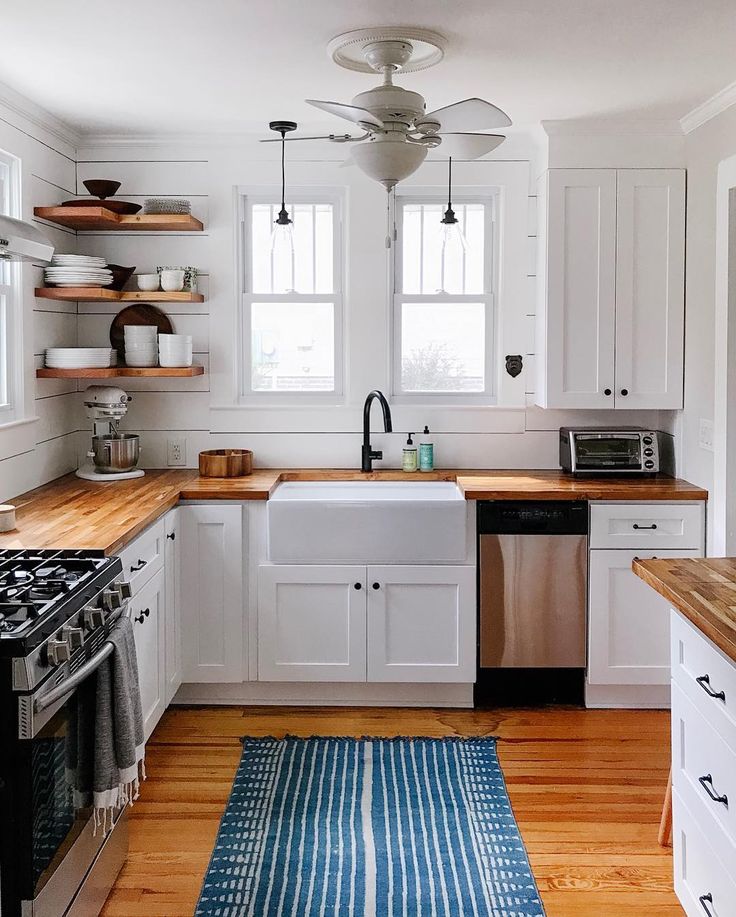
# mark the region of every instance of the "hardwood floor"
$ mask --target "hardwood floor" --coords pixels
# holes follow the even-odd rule
[[[130,855],[103,912],[103,917],[191,917],[240,755],[241,735],[353,735],[498,736],[500,757],[513,805],[549,917],[677,917],[684,915],[672,891],[672,853],[657,846],[657,832],[669,766],[669,714],[658,711],[601,711],[560,708],[540,710],[449,710],[342,708],[170,708],[155,731],[147,750],[148,779],[130,815]]]

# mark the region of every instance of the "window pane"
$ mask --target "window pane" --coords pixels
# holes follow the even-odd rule
[[[260,392],[309,391],[331,391],[335,390],[334,349],[334,307],[332,303],[269,303],[252,303],[251,316],[252,390]]]
[[[272,237],[276,218],[280,209],[280,204],[253,204],[251,208],[251,276],[250,290],[256,293],[276,293],[295,292],[309,294],[334,293],[333,266],[333,206],[329,204],[296,204],[287,206],[292,222],[294,249],[293,258],[286,246],[278,246],[272,253]]]
[[[438,203],[419,204],[407,203],[402,206],[402,292],[417,295],[444,292],[456,295],[470,295],[484,292],[485,226],[485,204],[455,204],[453,208],[467,243],[466,250],[458,243],[444,245],[441,220],[447,205]]]
[[[403,303],[401,327],[402,346],[401,361],[401,389],[405,392],[482,392],[485,388],[485,307],[483,303]]]

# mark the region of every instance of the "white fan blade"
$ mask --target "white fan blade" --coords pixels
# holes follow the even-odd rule
[[[311,105],[329,113],[351,121],[358,124],[363,123],[367,123],[379,128],[383,128],[383,122],[378,118],[366,109],[346,104],[328,101],[323,101],[307,99],[306,102]]]
[[[471,160],[476,159],[492,151],[506,139],[504,135],[494,134],[445,132],[438,134],[442,139],[442,143],[438,148],[443,156],[450,156],[454,158]]]
[[[427,120],[434,119],[440,122],[442,131],[480,130],[501,128],[510,126],[512,122],[506,113],[491,103],[477,98],[471,98],[452,104],[429,113],[423,117]]]

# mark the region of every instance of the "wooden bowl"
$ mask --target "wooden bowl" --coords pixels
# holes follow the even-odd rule
[[[201,476],[206,477],[225,478],[245,476],[252,473],[253,454],[251,450],[241,449],[213,449],[199,452],[199,472]]]

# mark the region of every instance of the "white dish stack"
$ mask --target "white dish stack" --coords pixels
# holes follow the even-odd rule
[[[45,364],[46,368],[63,369],[81,369],[104,368],[115,366],[117,357],[115,349],[107,347],[93,348],[74,347],[72,348],[48,348],[45,352]]]
[[[44,270],[44,278],[46,285],[61,287],[85,287],[108,286],[113,282],[113,275],[104,258],[92,256],[71,254],[54,254],[50,266]]]
[[[158,334],[159,362],[162,367],[188,367],[193,364],[192,335]]]
[[[131,367],[154,367],[158,365],[157,327],[153,325],[124,325],[125,363]]]

